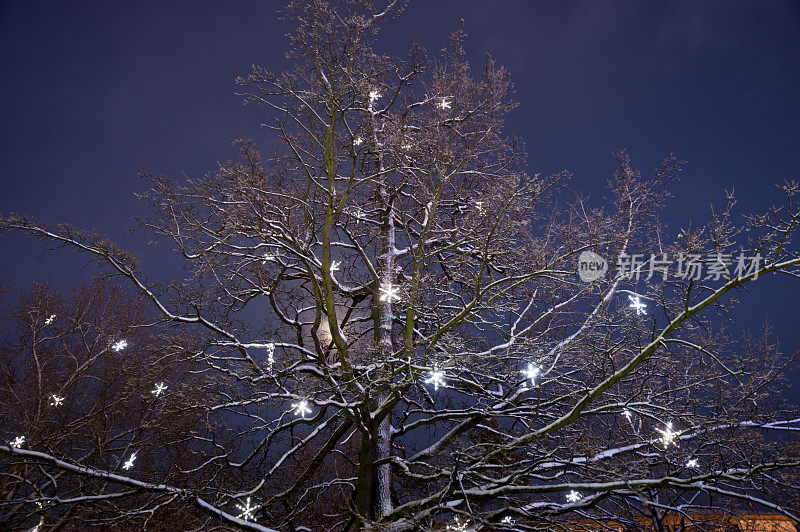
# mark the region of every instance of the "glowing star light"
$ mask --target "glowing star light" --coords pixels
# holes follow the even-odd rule
[[[128,470],[132,468],[136,459],[137,455],[137,452],[133,452],[130,456],[127,461],[124,462],[123,467],[124,470]]]
[[[666,425],[664,430],[656,428],[655,430],[661,434],[659,440],[665,448],[675,444],[675,441],[674,441],[678,434],[678,432],[672,430],[672,424],[671,422]]]
[[[14,448],[21,448],[21,447],[24,443],[26,439],[24,435],[22,436],[18,436],[13,440],[9,442],[9,445]]]
[[[291,405],[293,410],[295,414],[304,418],[305,418],[306,414],[311,414],[311,409],[307,400],[303,399],[298,402]]]
[[[541,368],[531,363],[528,363],[527,367],[520,372],[525,376],[525,379],[531,381],[531,386],[534,387],[536,386],[536,380],[541,372]]]
[[[449,109],[451,108],[452,104],[452,99],[449,97],[442,97],[438,103],[439,108],[444,110]]]
[[[401,298],[399,294],[399,288],[391,284],[393,283],[382,283],[380,287],[380,295],[379,299],[382,301],[388,301],[390,302],[400,300]]]
[[[688,468],[698,468],[699,462],[698,464],[698,460],[693,458],[693,459],[688,460],[686,464],[684,465]]]
[[[248,497],[243,505],[238,503],[235,505],[240,512],[237,517],[244,520],[253,521],[255,520],[254,513],[258,509],[258,505],[251,505],[251,497]]]
[[[161,395],[168,387],[164,382],[160,382],[155,384],[155,389],[151,391],[151,394],[153,394],[157,397]]]
[[[353,141],[353,145],[356,146],[360,146],[365,141],[360,137],[356,137]]]
[[[428,378],[424,381],[426,385],[427,384],[433,384],[435,391],[438,391],[438,386],[445,386],[444,376],[444,372],[440,370],[434,366],[433,370],[429,374]]]
[[[45,325],[49,325],[52,324],[56,317],[56,314],[52,314],[47,318],[45,319],[44,323]]]
[[[637,315],[646,315],[647,313],[645,309],[647,305],[642,303],[639,296],[629,296],[628,297],[630,301],[630,308],[634,309]]]
[[[116,352],[119,352],[126,348],[128,345],[127,341],[123,339],[118,341],[112,345],[112,349]]]
[[[379,89],[371,89],[368,95],[370,102],[375,102],[377,99],[381,98],[382,95]]]
[[[50,401],[49,402],[50,406],[56,407],[61,406],[65,398],[56,394],[52,394],[50,397]]]
[[[577,491],[573,490],[572,490],[567,494],[566,498],[568,502],[573,503],[574,503],[582,499],[583,497],[581,493]]]

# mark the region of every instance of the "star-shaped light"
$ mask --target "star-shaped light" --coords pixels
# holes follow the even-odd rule
[[[22,436],[18,436],[13,440],[9,442],[9,445],[14,448],[19,448],[23,445],[26,440],[25,436],[23,434]]]
[[[251,505],[251,497],[247,497],[247,498],[244,504],[235,503],[237,508],[240,512],[237,517],[244,520],[253,521],[255,520],[254,513],[258,509],[258,505]]]
[[[531,386],[534,387],[536,386],[536,380],[541,372],[541,368],[531,363],[528,363],[526,368],[520,372],[525,376],[525,379],[531,381]]]
[[[583,498],[583,495],[579,492],[575,490],[571,490],[566,496],[567,501],[571,503],[577,502]]]
[[[306,414],[311,414],[311,409],[307,400],[303,399],[298,402],[291,405],[292,408],[295,414],[305,418]]]
[[[628,297],[630,301],[630,308],[634,309],[637,315],[646,315],[647,313],[645,309],[648,306],[644,303],[642,303],[639,296],[633,296],[629,295]]]
[[[50,406],[56,407],[61,406],[65,398],[56,394],[52,394],[50,397],[50,401],[49,402]]]
[[[382,282],[380,288],[380,295],[379,299],[382,301],[387,301],[391,302],[400,300],[401,298],[399,294],[399,287],[395,286],[389,282]]]
[[[356,146],[360,146],[364,142],[363,138],[359,137],[356,137],[353,141],[353,145]]]
[[[675,444],[675,441],[674,441],[678,434],[678,432],[672,430],[672,423],[670,422],[666,424],[665,429],[660,429],[656,428],[655,430],[661,434],[660,441],[665,448]]]
[[[164,382],[160,382],[155,384],[155,388],[151,391],[151,394],[153,394],[157,397],[161,395],[168,387]]]
[[[440,370],[435,366],[434,366],[428,377],[424,382],[427,384],[434,384],[434,390],[437,391],[439,386],[445,386],[444,376],[445,376],[444,372]]]
[[[374,102],[378,99],[382,97],[382,95],[379,89],[375,88],[370,90],[368,95],[370,102]]]
[[[437,105],[443,110],[450,109],[452,105],[452,98],[448,97],[441,97]]]
[[[132,468],[136,459],[137,455],[137,452],[133,452],[130,456],[127,461],[124,462],[123,467],[124,470],[128,470]]]
[[[685,465],[688,468],[698,468],[699,463],[697,459],[693,458],[689,460],[688,460]]]
[[[48,325],[52,324],[56,317],[56,314],[52,314],[47,318],[45,319],[44,324],[46,325]]]
[[[116,352],[120,352],[128,346],[128,344],[126,340],[123,339],[118,341],[112,345],[112,349]]]

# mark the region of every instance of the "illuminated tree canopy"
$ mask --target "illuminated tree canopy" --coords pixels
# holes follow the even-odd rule
[[[60,298],[44,290],[21,301],[3,345],[1,511],[14,526],[53,525],[80,518],[86,523],[138,527],[274,530],[557,530],[588,521],[659,522],[667,512],[754,508],[798,518],[798,451],[784,435],[800,430],[800,411],[782,399],[783,372],[796,357],[781,353],[769,339],[740,339],[722,325],[739,292],[766,277],[798,278],[796,182],[785,183],[780,207],[740,219],[733,198],[704,225],[693,225],[669,243],[659,216],[683,162],[672,156],[644,176],[621,151],[604,200],[590,200],[570,190],[568,173],[528,175],[523,142],[504,133],[504,119],[515,107],[509,73],[490,58],[472,67],[466,60],[464,32],[454,32],[446,49],[433,59],[416,45],[402,58],[377,53],[379,27],[401,11],[396,2],[314,2],[292,2],[285,14],[298,25],[291,37],[292,70],[277,75],[257,67],[237,81],[247,103],[263,107],[268,143],[237,140],[240,156],[203,177],[177,180],[150,173],[149,213],[140,228],[182,256],[188,278],[158,283],[147,278],[147,265],[96,234],[13,215],[0,218],[0,230],[21,232],[84,253],[115,279]],[[608,271],[587,283],[577,272],[579,257],[586,252],[611,264]],[[687,275],[686,257],[705,268],[705,275]]]

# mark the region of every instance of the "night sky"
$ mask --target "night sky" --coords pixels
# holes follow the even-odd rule
[[[572,171],[571,188],[591,194],[594,202],[601,204],[615,149],[626,148],[636,166],[649,170],[671,151],[688,162],[664,216],[673,235],[682,226],[708,221],[709,204],[723,205],[725,189],[736,188],[740,213],[759,210],[783,198],[772,186],[787,178],[800,179],[800,8],[798,1],[707,2],[553,2],[468,0],[450,1],[412,1],[406,12],[383,27],[377,49],[400,54],[418,40],[432,53],[442,48],[463,18],[470,55],[478,62],[487,51],[511,71],[520,105],[508,121],[508,131],[527,142],[530,172]],[[134,195],[147,185],[135,176],[140,169],[175,176],[204,174],[235,154],[229,143],[240,136],[265,141],[263,109],[243,106],[233,80],[255,63],[275,71],[285,70],[286,33],[293,26],[274,17],[282,2],[49,2],[0,0],[0,213],[28,214],[50,222],[66,222],[105,234],[142,257],[145,269],[153,279],[177,274],[175,258],[163,247],[146,246],[144,236],[126,232],[144,206]],[[60,251],[41,257],[41,244],[19,236],[0,236],[0,285],[27,288],[33,280],[46,280],[62,288],[93,273],[78,256]],[[735,319],[735,330],[756,332],[768,321],[787,352],[800,348],[797,308],[800,280],[766,279],[753,285]],[[795,372],[793,398],[800,399],[800,374]]]

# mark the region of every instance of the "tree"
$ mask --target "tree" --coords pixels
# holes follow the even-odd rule
[[[738,291],[767,275],[797,277],[800,258],[792,240],[800,214],[792,199],[798,185],[786,183],[787,205],[737,223],[732,196],[706,227],[686,230],[670,245],[658,215],[682,163],[671,155],[650,176],[641,176],[623,152],[609,181],[610,200],[599,206],[567,192],[567,174],[527,175],[522,142],[503,134],[504,116],[514,108],[508,73],[490,58],[473,74],[463,52],[464,33],[457,30],[440,58],[431,62],[417,46],[403,60],[378,54],[372,48],[379,24],[399,10],[396,1],[377,8],[366,0],[340,6],[317,0],[290,4],[287,13],[299,26],[291,37],[292,71],[276,75],[257,67],[239,82],[248,102],[263,105],[269,114],[270,152],[264,159],[250,139],[235,143],[242,155],[206,177],[179,182],[149,173],[152,216],[141,221],[142,228],[173,244],[194,276],[185,283],[151,284],[134,261],[99,237],[14,216],[3,218],[1,226],[78,248],[103,262],[152,303],[163,323],[187,332],[178,347],[208,401],[201,404],[210,434],[189,434],[195,466],[179,482],[76,468],[82,462],[56,463],[39,451],[0,447],[17,460],[137,488],[174,507],[191,504],[228,525],[257,530],[313,530],[550,529],[610,518],[633,524],[644,515],[661,528],[665,512],[753,505],[797,518],[797,456],[777,435],[798,430],[800,412],[780,400],[781,373],[791,361],[767,340],[745,342],[721,327]],[[578,261],[600,267],[605,257],[619,266],[617,275],[593,275],[590,283],[575,273]]]
[[[45,523],[55,528],[74,522],[109,526],[123,521],[130,528],[146,522],[147,514],[160,515],[162,511],[134,489],[113,489],[107,482],[72,474],[69,467],[76,464],[119,474],[133,469],[155,480],[170,473],[176,456],[182,456],[192,447],[191,436],[199,436],[203,413],[190,406],[204,398],[192,388],[192,378],[183,362],[176,359],[154,334],[168,332],[153,327],[153,314],[139,296],[130,297],[122,288],[106,281],[98,281],[75,288],[67,297],[40,285],[21,297],[16,305],[4,306],[0,352],[0,423],[4,444],[12,440],[21,450],[34,446],[38,459],[59,460],[63,470],[50,471],[44,464],[11,454],[1,456],[0,524],[5,529],[19,529]],[[173,513],[170,518],[174,525],[183,521],[181,513]],[[128,511],[135,504],[140,512]],[[150,451],[140,455],[142,446]]]

